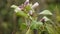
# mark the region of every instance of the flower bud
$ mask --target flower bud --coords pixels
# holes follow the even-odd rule
[[[45,22],[51,20],[45,16],[40,20],[43,21],[44,19]]]
[[[22,10],[24,9],[24,5],[23,4],[18,7]]]
[[[24,5],[28,5],[29,4],[29,0],[26,0],[24,4]]]
[[[37,1],[32,7],[33,8],[35,8],[40,5],[39,4]]]
[[[45,19],[41,19],[40,21],[44,24],[45,23]]]

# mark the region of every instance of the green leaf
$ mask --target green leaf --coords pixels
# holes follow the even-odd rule
[[[24,24],[24,18],[20,17],[18,19],[18,23],[19,27],[23,22]]]
[[[52,13],[48,10],[44,10],[40,13],[38,14],[47,15],[52,15]]]
[[[23,22],[20,26],[21,31],[22,30],[25,30],[27,27],[28,26],[24,23]]]
[[[55,29],[51,24],[46,24],[46,27],[49,33],[50,34],[58,34],[58,33]]]
[[[19,16],[26,17],[27,19],[28,15],[29,14],[27,14],[22,11],[20,11],[16,13],[18,17]]]
[[[39,22],[33,21],[31,24],[30,28],[33,29],[37,29],[44,24],[41,23],[43,22]]]

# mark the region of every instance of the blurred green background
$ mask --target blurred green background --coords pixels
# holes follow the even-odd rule
[[[19,29],[18,22],[19,21],[18,18],[17,19],[13,9],[12,10],[11,5],[14,5],[12,4],[17,5],[22,5],[20,4],[24,3],[25,0],[0,0],[0,34],[12,34],[12,30],[14,32],[18,32],[18,34],[19,34],[18,27]],[[53,15],[54,16],[50,17],[54,23],[55,23],[57,27],[57,30],[60,34],[60,0],[30,0],[30,4],[32,1],[32,3],[39,2],[40,5],[39,6],[36,10],[38,12],[42,11],[42,10],[46,9],[50,10],[53,14]],[[49,17],[49,16],[48,15],[48,17]]]

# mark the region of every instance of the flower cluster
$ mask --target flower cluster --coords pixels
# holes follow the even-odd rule
[[[35,8],[40,5],[39,4],[38,2],[37,2],[33,4],[33,5],[29,3],[29,0],[26,0],[23,4],[19,6],[13,5],[11,7],[16,9],[14,10],[16,13],[20,11],[25,11],[23,12],[30,14],[28,15],[32,15],[34,11],[33,12],[34,8]]]

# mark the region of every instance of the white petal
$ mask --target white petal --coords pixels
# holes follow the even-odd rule
[[[33,8],[35,8],[40,5],[39,4],[37,1],[32,7]]]
[[[26,0],[26,2],[29,2],[29,0]]]
[[[28,5],[29,4],[29,0],[26,0],[24,4],[24,5]]]
[[[18,7],[13,11],[18,12],[22,10]]]

